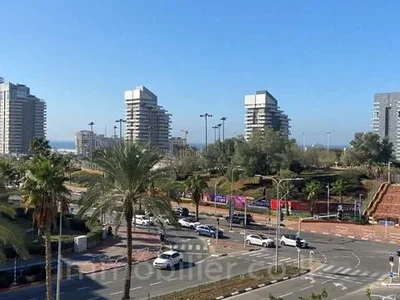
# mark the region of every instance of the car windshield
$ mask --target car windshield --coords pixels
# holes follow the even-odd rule
[[[164,259],[170,259],[171,257],[171,255],[169,254],[163,254],[159,255],[159,258]]]
[[[268,237],[264,235],[260,235],[258,236],[262,239],[267,239]]]
[[[207,227],[211,230],[216,231],[216,228],[213,226],[209,226]]]

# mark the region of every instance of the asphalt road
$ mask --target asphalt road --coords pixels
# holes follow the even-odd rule
[[[288,299],[296,299],[300,296],[309,296],[312,292],[317,293],[326,288],[331,299],[348,299],[348,294],[354,293],[355,300],[359,292],[363,294],[365,300],[365,289],[386,277],[389,270],[388,253],[397,250],[396,245],[385,244],[316,234],[304,233],[303,237],[310,243],[311,249],[305,249],[300,252],[302,259],[308,259],[311,250],[315,253],[312,259],[323,262],[319,268],[308,275],[239,296],[235,299],[260,299],[270,294]],[[180,231],[169,231],[169,239],[173,241],[176,249],[184,253],[184,265],[176,270],[155,270],[150,263],[142,263],[134,266],[133,270],[131,294],[134,299],[146,299],[150,296],[159,295],[193,286],[260,269],[275,264],[275,249],[262,249],[258,251],[217,258],[210,257],[202,239],[198,239],[190,229]],[[107,299],[121,299],[125,273],[123,268],[94,274],[80,278],[76,277],[62,282],[62,299],[86,300]],[[1,300],[39,300],[44,299],[44,285],[34,287],[19,289],[0,294]],[[297,250],[292,247],[279,247],[279,263],[297,264]],[[242,227],[234,227],[232,233],[221,223],[226,235],[232,240],[243,241]],[[258,232],[269,235],[269,230],[264,227],[250,226],[247,233]],[[215,219],[202,219],[203,223],[215,223]],[[377,292],[382,294],[386,290]],[[284,228],[281,233],[286,233]],[[271,230],[272,236],[275,231]]]

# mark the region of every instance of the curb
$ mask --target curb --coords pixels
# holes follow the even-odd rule
[[[241,294],[255,290],[261,288],[274,284],[278,282],[281,282],[296,278],[306,274],[310,272],[312,270],[308,270],[306,271],[300,272],[298,275],[288,276],[278,280],[273,280],[268,283],[261,284],[251,287],[247,287],[247,288],[235,291],[222,296],[216,297],[215,300],[227,299],[228,298]]]

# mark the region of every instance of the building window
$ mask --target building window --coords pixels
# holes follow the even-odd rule
[[[390,113],[391,107],[386,107],[385,110],[385,138],[388,138],[389,133],[389,129]]]

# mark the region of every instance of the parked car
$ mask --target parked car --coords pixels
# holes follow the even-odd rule
[[[136,225],[140,225],[145,226],[153,225],[149,217],[142,215],[136,215],[133,221]]]
[[[189,210],[187,208],[183,207],[177,207],[176,209],[175,207],[175,212],[178,216],[183,217],[188,217],[189,215]]]
[[[200,236],[201,235],[209,236],[212,237],[216,237],[217,234],[218,234],[218,237],[222,237],[223,236],[223,232],[222,230],[218,230],[218,233],[217,232],[217,228],[211,225],[200,225],[196,227],[196,229],[195,233]]]
[[[296,247],[296,240],[299,239],[300,239],[300,247],[303,248],[308,248],[308,242],[305,240],[294,234],[283,234],[280,240],[280,244],[283,246],[288,245],[286,246],[291,246]]]
[[[251,234],[246,237],[246,243],[250,245],[257,245],[265,247],[275,247],[275,241],[267,236],[260,234]]]
[[[153,266],[156,268],[163,269],[169,269],[178,265],[182,263],[183,261],[183,256],[180,252],[172,250],[168,250],[159,255],[153,262]]]
[[[243,213],[235,213],[237,214],[233,214],[232,219],[232,223],[235,224],[239,224],[244,225],[245,223],[245,217],[246,215]],[[246,225],[247,224],[255,223],[254,222],[254,220],[251,214],[247,214]],[[228,215],[226,218],[227,223],[228,222],[230,222],[230,218]]]
[[[178,221],[178,222],[181,226],[182,227],[193,229],[196,229],[197,226],[201,225],[201,223],[195,220],[197,219],[193,218],[190,218],[191,217],[187,218],[183,218],[179,220]]]

